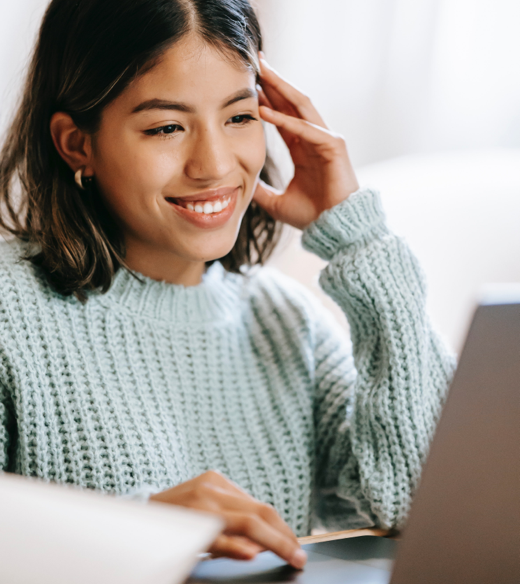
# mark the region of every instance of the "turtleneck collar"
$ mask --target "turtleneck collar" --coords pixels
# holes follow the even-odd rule
[[[157,281],[137,273],[140,282],[127,270],[121,269],[116,273],[111,287],[107,293],[99,296],[99,303],[117,305],[135,314],[164,321],[200,323],[226,319],[236,310],[239,299],[242,275],[228,273],[219,262],[214,262],[204,274],[200,284],[192,286]]]

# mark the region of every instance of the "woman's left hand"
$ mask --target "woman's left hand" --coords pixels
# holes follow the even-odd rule
[[[284,80],[261,57],[260,61],[261,71],[260,114],[263,120],[271,123],[277,127],[290,152],[295,168],[295,175],[283,194],[260,180],[254,195],[254,200],[274,218],[299,229],[304,229],[323,212],[344,200],[359,188],[357,180],[349,158],[345,141],[343,137],[329,130],[308,97]]]

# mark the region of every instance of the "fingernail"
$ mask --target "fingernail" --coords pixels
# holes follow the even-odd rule
[[[306,552],[301,549],[299,549],[293,555],[290,563],[295,567],[300,569],[303,568],[306,563],[307,559],[307,556]]]

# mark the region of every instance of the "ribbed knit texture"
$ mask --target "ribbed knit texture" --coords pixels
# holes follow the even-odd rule
[[[25,245],[18,242],[0,244],[0,469],[117,494],[163,490],[215,468],[262,501],[272,503],[298,536],[307,535],[313,525],[342,530],[376,524],[386,527],[403,526],[454,367],[454,359],[432,330],[425,312],[425,285],[416,261],[404,242],[387,231],[378,193],[363,189],[321,216],[303,232],[303,247],[330,261],[319,277],[322,288],[343,308],[351,326],[352,344],[322,306],[303,286],[267,267],[247,277],[226,273],[218,261],[210,267],[199,286],[185,287],[143,278],[142,284],[125,271],[119,271],[108,294],[91,293],[86,305],[51,291],[43,275],[27,261],[18,261]]]

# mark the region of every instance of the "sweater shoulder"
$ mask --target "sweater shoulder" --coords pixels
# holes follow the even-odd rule
[[[322,304],[317,297],[301,283],[295,279],[283,273],[275,267],[266,266],[261,268],[252,276],[248,276],[246,285],[250,298],[252,302],[264,301],[268,300],[271,306],[276,309],[283,310],[290,307],[301,312],[308,313],[311,317],[319,308]]]
[[[16,303],[22,301],[26,303],[38,296],[42,296],[52,295],[53,292],[42,273],[25,257],[28,251],[27,244],[19,240],[2,241],[0,243],[0,306],[6,307],[12,303]]]
[[[6,291],[6,287],[11,286],[16,280],[15,276],[23,273],[27,273],[32,270],[32,266],[30,266],[28,261],[24,259],[26,251],[26,245],[20,241],[15,239],[7,241],[0,241],[0,290]]]
[[[345,344],[345,350],[351,351],[350,337],[336,317],[309,288],[297,280],[272,267],[262,267],[251,281],[253,291],[251,295],[251,305],[261,305],[264,310],[270,310],[279,316],[279,320],[286,320],[292,315],[300,324],[299,331],[302,332],[302,328],[309,333],[309,340],[316,349],[324,340],[331,344]]]
[[[5,270],[10,266],[17,263],[24,254],[25,244],[21,241],[17,239],[13,239],[9,240],[0,240],[0,270]]]
[[[288,334],[295,335],[294,342],[300,342],[305,339],[314,346],[317,329],[323,318],[327,319],[330,314],[320,300],[302,283],[272,267],[262,267],[252,276],[248,277],[246,286],[247,290],[247,301],[255,319],[263,322],[265,327],[272,329],[280,328],[285,330]]]

